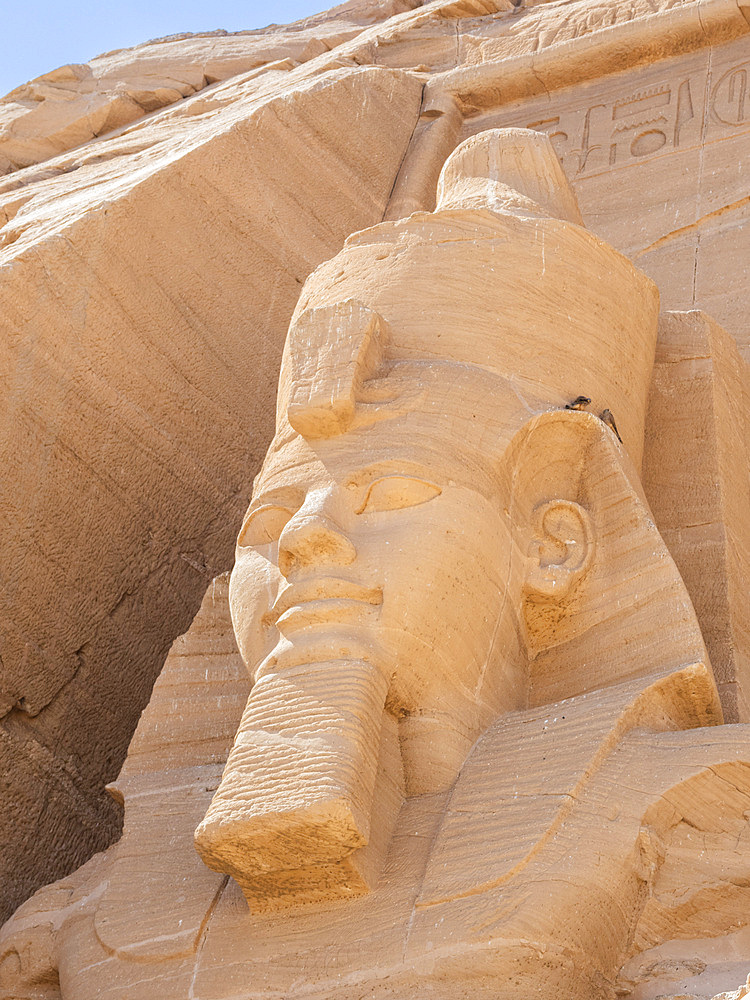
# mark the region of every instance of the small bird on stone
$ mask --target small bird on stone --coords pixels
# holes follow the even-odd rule
[[[565,404],[565,408],[571,410],[584,410],[589,404],[590,406],[592,400],[588,397],[578,395],[572,402]]]
[[[602,411],[600,415],[600,419],[613,431],[618,440],[622,443],[622,439],[617,428],[614,418],[610,410],[607,408]]]

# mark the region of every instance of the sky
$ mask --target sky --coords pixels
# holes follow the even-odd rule
[[[82,63],[103,52],[126,47],[174,33],[210,31],[219,28],[234,31],[263,27],[270,23],[286,23],[334,6],[337,0],[243,0],[180,0],[179,4],[158,0],[33,0],[0,0],[2,31],[0,35],[0,96],[26,81],[67,63]]]

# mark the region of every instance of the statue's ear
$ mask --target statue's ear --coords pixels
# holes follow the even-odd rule
[[[595,546],[595,534],[592,520],[587,510],[573,500],[553,499],[539,504],[533,511],[532,537],[527,555],[523,586],[525,596],[532,599],[550,601],[562,601],[568,596],[575,585],[585,574],[592,564]]]
[[[682,580],[655,525],[633,464],[609,427],[590,412],[552,410],[534,417],[514,439],[506,476],[513,485],[511,519],[516,541],[518,580],[522,589],[520,626],[528,657],[530,704],[556,702],[607,683],[614,684],[648,670],[668,672],[685,664],[704,662],[706,654],[697,620]]]

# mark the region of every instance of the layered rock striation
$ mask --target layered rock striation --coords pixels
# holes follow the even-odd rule
[[[750,139],[750,27],[747,6],[737,0],[581,0],[514,4],[509,0],[394,0],[388,3],[352,2],[299,24],[230,35],[176,36],[60,69],[15,90],[0,103],[0,420],[2,556],[0,560],[1,768],[5,809],[0,824],[4,912],[118,837],[121,807],[102,788],[115,777],[170,644],[190,624],[209,580],[231,565],[233,545],[260,461],[272,434],[275,391],[282,344],[304,280],[356,230],[434,208],[438,174],[448,154],[465,137],[494,126],[526,126],[549,134],[575,190],[586,224],[656,280],[666,309],[708,311],[727,331],[697,319],[673,319],[658,349],[644,461],[644,483],[657,521],[688,586],[713,660],[728,720],[747,719],[748,675],[742,600],[749,502],[744,405],[748,351],[748,200],[742,166]]]

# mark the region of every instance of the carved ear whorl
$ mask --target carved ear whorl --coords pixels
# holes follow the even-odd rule
[[[585,600],[588,579],[593,579],[602,556],[601,539],[597,539],[602,504],[610,502],[611,476],[621,458],[612,452],[611,434],[595,415],[573,411],[547,411],[526,424],[514,440],[510,455],[511,494],[516,505],[513,519],[518,542],[522,630],[528,657],[533,661],[542,651],[566,642],[590,628],[598,613],[598,602]]]
[[[555,499],[540,503],[533,511],[533,536],[529,548],[523,586],[525,597],[550,601],[562,601],[585,574],[592,563],[595,549],[595,535],[592,520],[587,510],[573,500]]]
[[[538,661],[531,674],[537,697],[554,701],[593,683],[581,666],[596,662],[596,676],[625,677],[639,669],[638,657],[666,663],[676,654],[681,662],[702,662],[706,655],[698,624],[681,578],[654,523],[636,471],[627,454],[601,420],[591,413],[555,410],[533,418],[514,439],[508,469],[515,505],[513,518],[521,590],[521,629],[529,661]],[[652,626],[661,607],[670,618],[668,639]]]

